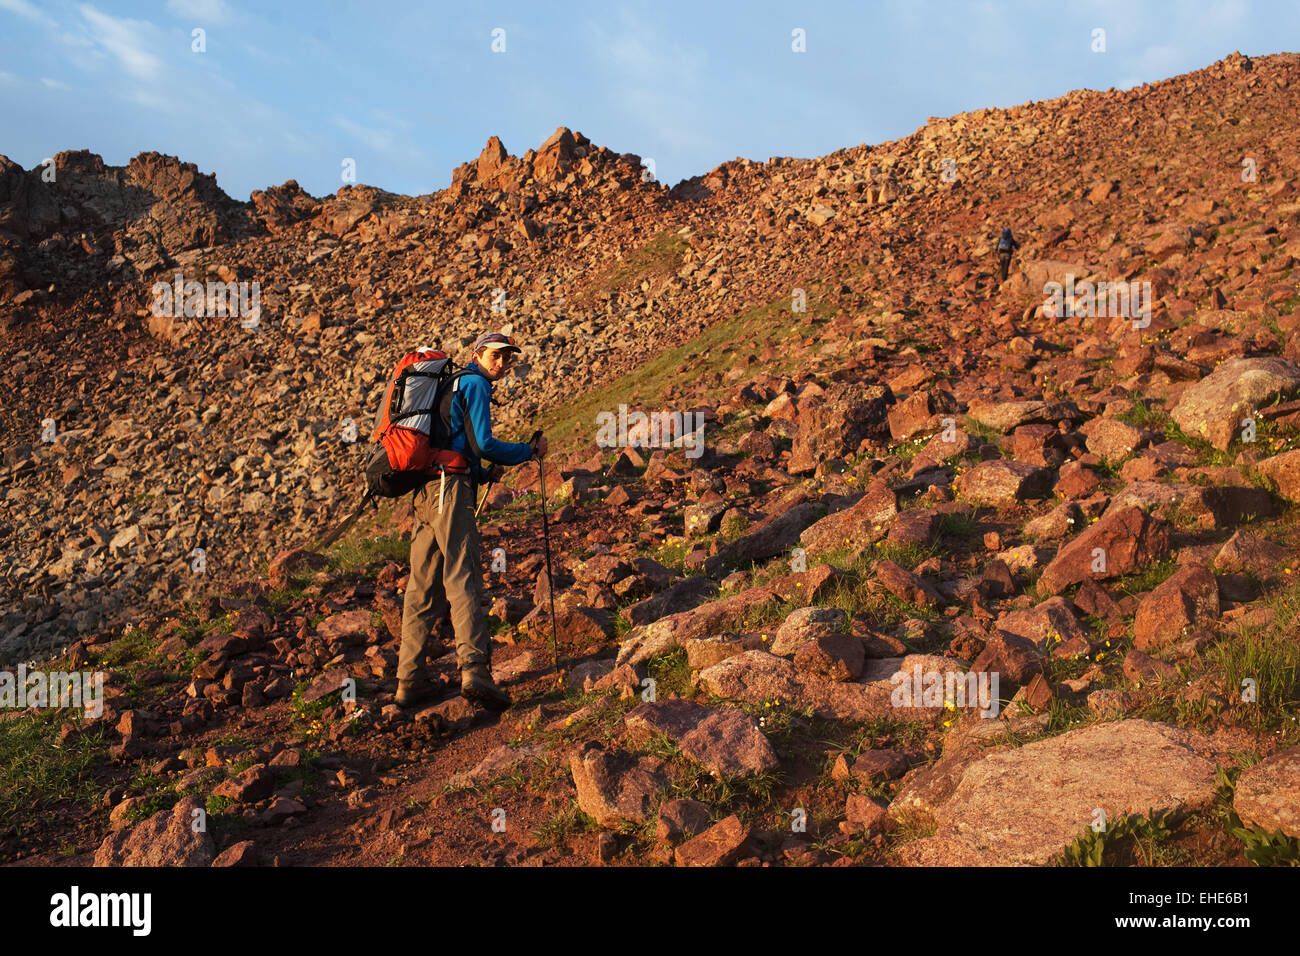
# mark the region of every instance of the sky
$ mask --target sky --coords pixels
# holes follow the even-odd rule
[[[670,186],[737,157],[808,156],[905,137],[934,116],[1053,98],[1076,88],[1123,89],[1202,68],[1236,50],[1252,56],[1300,50],[1300,3],[1295,0],[1005,0],[715,2],[707,0],[405,3],[278,0],[159,0],[155,2],[0,0],[0,152],[29,170],[59,151],[86,148],[116,166],[149,149],[193,162],[235,199],[293,178],[312,195],[332,194],[346,182],[351,160],[357,182],[415,196],[446,187],[457,164],[474,159],[493,134],[516,156],[540,145],[559,125],[581,132],[596,144],[652,160],[656,178]]]

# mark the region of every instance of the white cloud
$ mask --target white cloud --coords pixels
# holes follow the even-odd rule
[[[162,70],[162,61],[146,49],[145,37],[157,39],[157,29],[149,22],[111,17],[88,5],[80,5],[79,10],[91,28],[93,40],[116,58],[127,73],[139,79],[154,80]]]
[[[132,91],[127,97],[131,101],[147,109],[174,116],[178,105],[168,98],[146,88],[139,88]]]
[[[223,0],[167,0],[166,6],[169,11],[179,18],[200,22],[204,24],[211,23],[218,24],[227,22],[230,18],[231,10]]]
[[[60,81],[46,77],[42,77],[41,82],[46,86],[53,89],[66,91],[71,89],[71,87]]]
[[[340,116],[335,116],[332,121],[340,129],[369,148],[382,153],[387,152],[393,147],[393,139],[391,135],[384,131],[362,125],[348,118]]]
[[[27,0],[0,0],[0,8],[30,20],[54,27],[55,21],[37,9]]]
[[[250,56],[264,63],[275,66],[291,66],[294,62],[292,58],[283,54],[273,54],[262,48],[245,42],[242,47]]]
[[[412,123],[381,109],[371,109],[368,114],[366,123],[359,122],[349,117],[337,114],[331,117],[332,124],[347,135],[351,140],[341,145],[345,155],[359,157],[361,151],[355,147],[359,146],[397,163],[416,163],[427,165],[429,161],[423,150],[412,145],[409,131]]]

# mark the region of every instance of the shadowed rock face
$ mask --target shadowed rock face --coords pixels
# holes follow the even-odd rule
[[[0,230],[9,231],[32,246],[58,232],[107,233],[115,250],[129,261],[140,276],[170,263],[172,255],[202,246],[220,245],[259,231],[245,205],[231,199],[218,186],[214,175],[200,173],[196,165],[154,152],[139,153],[126,167],[106,166],[98,156],[83,150],[56,154],[53,164],[24,172],[6,160],[0,166]]]

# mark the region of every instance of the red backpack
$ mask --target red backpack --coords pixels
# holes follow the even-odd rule
[[[455,384],[467,369],[455,369],[448,355],[437,348],[422,347],[404,355],[394,370],[384,400],[377,411],[372,439],[373,443],[362,468],[367,492],[353,514],[315,546],[318,551],[336,540],[360,517],[373,498],[380,497],[395,498],[419,488],[431,478],[435,468],[458,474],[469,473],[469,460],[461,453],[451,450],[450,403],[457,390]]]
[[[468,473],[469,461],[462,453],[451,450],[450,403],[455,389],[454,384],[467,370],[455,369],[449,355],[437,349],[420,348],[405,355],[396,366],[383,402],[377,411],[372,441],[376,442],[367,458],[365,473],[368,494],[386,497],[398,497],[421,486],[437,466],[450,473]]]

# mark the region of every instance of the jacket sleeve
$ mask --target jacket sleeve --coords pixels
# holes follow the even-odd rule
[[[482,376],[468,375],[461,379],[460,391],[465,403],[464,425],[467,445],[472,457],[477,456],[496,464],[509,465],[520,464],[532,458],[532,446],[526,442],[517,443],[501,441],[492,436],[490,412],[490,385]]]

